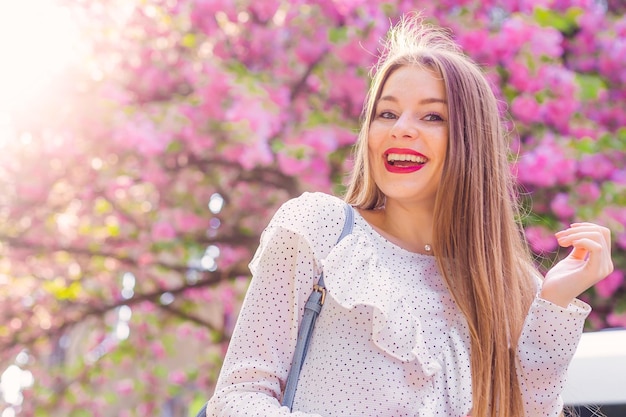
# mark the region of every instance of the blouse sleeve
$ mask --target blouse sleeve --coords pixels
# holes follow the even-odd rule
[[[299,320],[303,313],[306,300],[311,291],[319,269],[313,251],[306,239],[294,231],[271,224],[263,234],[260,247],[250,265],[253,277],[247,293],[223,364],[214,395],[207,404],[207,416],[233,417],[240,416],[273,416],[322,417],[317,414],[298,412],[290,413],[289,408],[280,406],[280,401],[295,348]]]
[[[527,315],[518,345],[518,354],[519,362],[517,367],[526,417],[556,417],[560,415],[564,404],[561,395],[564,388],[568,368],[575,352],[583,330],[584,322],[591,309],[587,304],[579,300],[574,300],[566,309],[543,299],[536,297]]]

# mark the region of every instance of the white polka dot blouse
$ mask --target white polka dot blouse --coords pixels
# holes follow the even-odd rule
[[[353,232],[335,246],[345,219],[342,199],[320,193],[306,193],[282,205],[263,234],[260,245],[250,265],[253,276],[214,393],[207,406],[207,416],[256,416],[343,417],[347,416],[414,417],[459,417],[468,415],[472,407],[469,337],[466,322],[443,282],[434,257],[409,252],[384,239],[355,211]],[[590,307],[577,299],[565,309],[536,297],[529,311],[518,346],[518,372],[527,416],[558,416],[563,405],[561,395],[568,367],[581,335]],[[298,384],[292,413],[280,403],[296,342],[297,333],[305,302],[323,268],[328,295],[318,320]]]

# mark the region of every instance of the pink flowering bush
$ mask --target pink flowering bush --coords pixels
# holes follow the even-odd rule
[[[612,229],[615,273],[582,296],[595,306],[589,329],[626,325],[626,11],[621,0],[608,0],[604,8],[593,0],[460,1],[268,0],[149,0],[143,1],[57,0],[79,25],[85,46],[83,60],[55,79],[55,98],[10,114],[11,130],[0,146],[0,372],[13,363],[32,374],[33,384],[23,388],[23,401],[0,405],[22,416],[157,416],[164,407],[181,416],[193,413],[210,394],[250,275],[247,267],[266,224],[281,202],[309,190],[341,193],[372,64],[382,35],[401,14],[419,8],[429,20],[450,28],[465,51],[483,67],[494,88],[510,132],[513,171],[518,177],[526,236],[542,270],[566,254],[552,235],[572,222],[595,221]]]

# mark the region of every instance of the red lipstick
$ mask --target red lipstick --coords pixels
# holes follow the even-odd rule
[[[422,154],[413,150],[404,148],[391,148],[386,150],[383,156],[384,164],[388,172],[404,174],[415,172],[423,168],[428,160],[428,158]],[[400,160],[390,161],[388,156],[393,154],[398,155],[404,155],[417,157],[419,160],[418,162],[407,160],[402,161]]]

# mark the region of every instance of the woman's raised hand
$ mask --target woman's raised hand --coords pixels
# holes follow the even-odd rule
[[[566,308],[572,300],[583,292],[603,279],[612,272],[614,267],[611,258],[611,244],[610,229],[591,223],[574,223],[568,228],[555,234],[560,246],[573,248],[569,255],[558,263],[551,269],[546,274],[540,294],[541,298]]]

